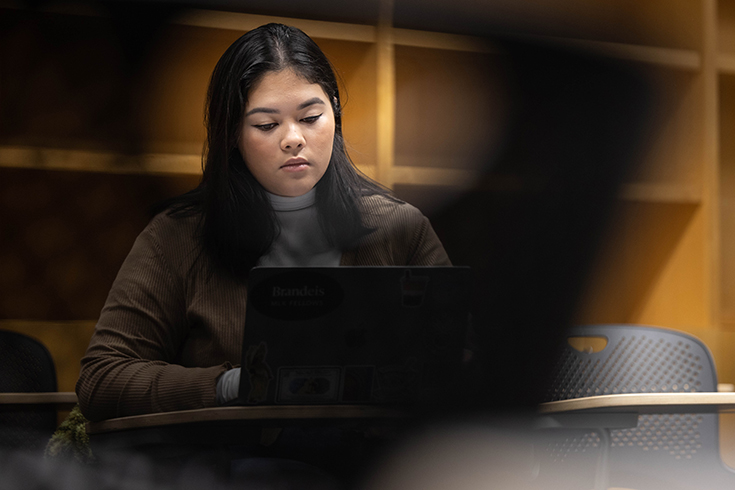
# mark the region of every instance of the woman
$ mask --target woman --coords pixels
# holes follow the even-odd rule
[[[358,173],[347,156],[342,135],[340,95],[330,63],[314,42],[299,29],[271,23],[248,32],[229,47],[216,66],[209,85],[206,114],[207,142],[203,179],[197,188],[164,204],[135,242],[114,283],[81,366],[77,390],[82,413],[92,421],[136,414],[211,407],[237,397],[242,340],[249,270],[256,265],[326,266],[349,265],[450,265],[449,259],[426,218],[415,208],[388,195],[385,190]]]

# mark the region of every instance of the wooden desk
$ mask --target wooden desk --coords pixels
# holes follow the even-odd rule
[[[0,393],[0,405],[55,405],[58,410],[71,410],[77,403],[77,395],[73,392],[39,392],[35,393]]]
[[[318,421],[329,422],[352,421],[366,421],[380,419],[395,419],[404,417],[405,413],[395,409],[363,405],[350,405],[338,406],[315,405],[311,406],[247,406],[217,407],[204,409],[157,413],[111,419],[87,424],[87,433],[91,435],[127,430],[150,428],[158,428],[177,425],[203,424],[207,425],[234,422],[247,425],[279,425]]]
[[[229,461],[247,457],[285,457],[319,466],[327,464],[329,473],[345,476],[356,470],[372,448],[385,443],[384,435],[390,438],[395,427],[400,429],[407,414],[395,409],[362,405],[330,406],[315,405],[307,406],[233,406],[159,413],[125,417],[86,423],[92,449],[98,459],[114,461],[118,454],[135,453],[144,455],[163,465],[192,461],[196,464],[210,465],[217,471],[228,472]],[[320,434],[323,428],[328,434],[327,441],[331,441],[335,432],[363,438],[360,444],[345,446],[325,444],[323,440],[314,440],[314,447],[306,450],[302,439],[294,446],[283,446],[276,442],[282,440],[283,434],[292,429],[306,437],[312,434]]]
[[[541,428],[596,428],[619,429],[636,427],[638,423],[638,416],[644,414],[707,413],[722,413],[735,412],[735,392],[697,392],[695,393],[655,393],[606,395],[549,402],[541,404],[538,409],[540,415],[537,425]]]
[[[634,412],[638,414],[657,413],[702,413],[735,412],[735,393],[729,392],[697,392],[695,393],[656,393],[607,395],[573,399],[543,403],[539,407],[539,413],[544,414],[573,413],[611,413]]]
[[[139,415],[87,423],[88,434],[97,434],[127,430],[190,424],[215,424],[225,422],[236,422],[255,425],[278,425],[320,421],[350,421],[387,420],[405,417],[406,413],[398,409],[364,405],[315,405],[311,406],[251,406],[223,407]],[[658,393],[606,395],[542,403],[538,410],[541,415],[579,414],[622,414],[637,415],[651,413],[712,413],[735,412],[735,392],[698,392],[694,393]],[[0,403],[36,403],[32,400],[43,400],[47,403],[76,403],[76,396],[72,393],[49,393],[45,394],[0,394]]]

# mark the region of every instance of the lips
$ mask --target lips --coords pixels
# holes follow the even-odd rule
[[[306,159],[302,158],[292,158],[285,162],[286,163],[281,166],[281,168],[285,169],[286,168],[298,168],[304,166],[308,166],[308,162]]]

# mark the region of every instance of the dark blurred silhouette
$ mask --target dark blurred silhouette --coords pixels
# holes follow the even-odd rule
[[[506,60],[506,83],[511,91],[510,109],[499,150],[488,159],[476,183],[459,198],[429,217],[454,264],[472,266],[475,281],[473,307],[478,357],[465,408],[483,410],[531,409],[541,402],[547,374],[564,328],[569,326],[620,185],[629,170],[640,161],[655,108],[646,79],[628,64],[525,39],[494,39]]]

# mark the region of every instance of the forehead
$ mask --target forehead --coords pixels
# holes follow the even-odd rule
[[[323,98],[326,104],[328,97],[319,84],[310,82],[292,69],[283,70],[266,72],[254,85],[248,94],[246,109],[266,104],[271,105],[287,105],[291,103],[298,104],[309,98],[318,97]]]

